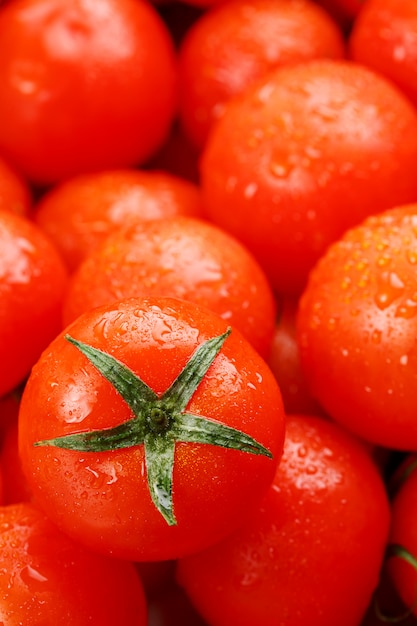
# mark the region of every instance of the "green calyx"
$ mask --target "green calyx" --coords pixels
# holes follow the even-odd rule
[[[173,509],[173,475],[175,442],[190,442],[208,444],[238,450],[257,455],[262,455],[272,458],[271,452],[247,434],[206,417],[186,412],[186,407],[231,332],[230,328],[223,334],[208,340],[198,347],[178,376],[167,390],[160,397],[129,368],[109,354],[66,335],[66,339],[85,355],[96,368],[114,387],[131,409],[133,417],[118,426],[100,430],[76,433],[36,442],[34,446],[51,446],[85,452],[102,452],[144,445],[148,485],[153,503],[169,525],[175,525],[176,521]]]

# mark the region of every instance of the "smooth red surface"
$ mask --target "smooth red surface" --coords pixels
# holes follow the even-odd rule
[[[309,271],[331,242],[340,237],[343,232],[369,215],[417,199],[417,181],[415,166],[417,159],[417,111],[392,83],[368,69],[348,61],[318,60],[276,70],[233,101],[214,129],[201,158],[202,189],[207,213],[212,220],[244,242],[262,264],[277,292],[299,294],[305,285]]]
[[[220,544],[180,560],[178,566],[178,578],[192,602],[210,626],[251,626],[258,624],[264,626],[336,626],[358,626],[377,585],[389,529],[389,504],[381,477],[370,457],[361,444],[339,427],[323,419],[304,416],[289,416],[283,457],[270,490],[247,524]]]
[[[144,162],[161,146],[168,134],[177,106],[177,77],[175,53],[171,35],[156,10],[150,3],[138,0],[18,0],[5,5],[0,11],[0,151],[28,178],[37,184],[46,185],[76,174],[105,168],[126,166]]]

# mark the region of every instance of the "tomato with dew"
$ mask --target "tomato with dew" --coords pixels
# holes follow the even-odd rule
[[[33,369],[24,390],[19,415],[19,446],[24,471],[35,498],[52,520],[69,535],[95,550],[133,560],[167,560],[198,550],[217,541],[240,525],[270,484],[282,451],[285,419],[279,387],[265,362],[236,329],[232,329],[215,313],[189,302],[172,298],[153,297],[128,299],[93,309],[80,316],[51,343]]]
[[[376,445],[399,450],[417,450],[417,434],[415,389],[417,381],[417,277],[416,273],[417,253],[416,227],[417,223],[417,204],[411,204],[395,208],[371,217],[349,231],[331,246],[312,271],[306,288],[301,297],[298,312],[297,329],[301,363],[310,391],[330,416],[364,439]]]
[[[1,623],[13,626],[20,624],[27,626],[54,626],[68,624],[83,626],[98,624],[105,626],[145,626],[147,622],[147,610],[143,588],[139,577],[132,563],[109,558],[90,551],[64,534],[39,510],[31,502],[0,507],[0,572],[0,617]]]
[[[405,96],[388,80],[361,65],[343,60],[314,60],[272,71],[234,100],[213,129],[201,158],[202,191],[206,211],[210,219],[242,241],[252,252],[264,268],[276,292],[298,295],[305,285],[309,271],[328,246],[347,229],[370,215],[403,203],[417,200],[417,178],[414,171],[417,158],[417,111]]]

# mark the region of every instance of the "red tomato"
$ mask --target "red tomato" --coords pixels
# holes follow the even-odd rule
[[[281,390],[285,410],[287,414],[304,413],[314,415],[323,415],[323,410],[318,403],[311,395],[301,366],[296,331],[296,323],[297,301],[290,298],[281,299],[271,347],[270,354],[267,360]]]
[[[62,260],[53,245],[40,229],[26,218],[0,210],[0,355],[0,396],[10,391],[24,379],[42,351],[61,329],[61,308],[67,281],[67,273]]]
[[[200,549],[220,539],[239,525],[270,484],[282,450],[284,434],[284,414],[278,384],[264,361],[236,329],[231,331],[219,316],[192,303],[169,298],[134,298],[97,308],[81,316],[52,342],[33,369],[24,390],[19,417],[19,446],[24,470],[35,497],[44,510],[61,529],[95,550],[133,560],[168,560]]]
[[[211,126],[223,113],[227,102],[273,68],[321,57],[340,58],[345,56],[345,45],[341,29],[323,9],[309,0],[234,0],[222,4],[203,14],[188,30],[181,44],[179,56],[179,73],[181,86],[180,113],[182,123],[188,137],[199,150],[204,147]]]
[[[56,528],[44,514],[28,503],[0,507],[0,588],[1,604],[0,615],[3,623],[12,626],[20,624],[27,626],[54,626],[68,624],[75,626],[89,626],[95,624],[106,626],[145,626],[147,622],[145,599],[141,583],[132,563],[108,558],[91,552],[70,539]]]
[[[202,187],[206,211],[212,220],[246,244],[263,266],[277,292],[299,294],[304,286],[310,269],[330,244],[347,229],[371,214],[417,199],[417,112],[407,99],[389,82],[372,71],[352,62],[329,60],[317,60],[273,71],[231,103],[211,134],[201,159]]]
[[[138,223],[109,235],[100,247],[87,258],[72,277],[63,306],[64,326],[89,309],[121,298],[161,295],[185,299],[209,308],[233,326],[239,329],[249,342],[265,357],[269,354],[274,329],[276,309],[274,295],[262,269],[249,252],[231,236],[215,226],[201,220],[182,217]]]
[[[383,482],[371,458],[360,443],[335,424],[317,417],[289,416],[283,457],[279,465],[271,488],[258,508],[244,526],[221,542],[208,549],[179,560],[178,579],[196,608],[211,626],[252,626],[256,624],[267,626],[358,626],[377,585],[389,530],[389,506]]]
[[[355,22],[349,38],[349,51],[352,59],[369,67],[385,76],[397,84],[400,88],[413,102],[417,107],[417,3],[413,0],[366,0]]]
[[[197,217],[202,216],[202,202],[199,188],[194,184],[181,178],[162,171],[151,171],[124,169],[81,175],[68,179],[45,193],[35,207],[34,220],[52,240],[60,252],[68,267],[72,271],[90,254],[105,237],[117,228],[139,220],[159,219],[179,215],[185,215]]]
[[[412,460],[412,470],[406,468],[406,478],[401,484],[393,499],[392,506],[392,520],[387,564],[389,573],[396,589],[411,614],[417,615],[416,598],[415,594],[417,581],[417,534],[414,521],[417,513],[417,483],[416,460],[411,455],[405,459],[405,464]]]
[[[0,9],[0,151],[31,180],[38,184],[48,184],[72,175],[88,171],[137,164],[149,158],[165,140],[176,110],[177,88],[177,73],[173,42],[169,32],[156,10],[150,3],[138,0],[16,0]]]
[[[417,450],[417,432],[415,390],[417,383],[417,281],[416,273],[417,251],[415,236],[417,221],[417,203],[396,208],[367,219],[364,223],[352,229],[332,245],[313,270],[300,302],[297,324],[301,363],[310,389],[329,415],[368,441],[392,449]]]

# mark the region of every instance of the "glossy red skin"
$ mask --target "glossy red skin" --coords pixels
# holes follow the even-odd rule
[[[389,505],[381,477],[363,446],[338,426],[319,417],[289,416],[283,456],[268,494],[246,525],[222,542],[198,554],[191,555],[179,561],[177,573],[179,581],[197,609],[211,626],[252,626],[257,623],[266,626],[358,626],[377,584],[389,529]]]
[[[0,159],[0,210],[3,210],[24,216],[28,216],[32,205],[32,194],[29,185],[25,179],[13,168],[4,159]]]
[[[347,61],[317,60],[276,70],[231,103],[211,134],[201,158],[202,188],[207,215],[216,223],[242,240],[261,262],[277,292],[298,295],[305,285],[309,271],[328,246],[348,228],[370,215],[417,198],[417,179],[414,172],[417,155],[417,112],[407,99],[387,80],[368,69]]]
[[[26,218],[0,210],[0,352],[2,356],[0,364],[0,396],[12,390],[24,379],[42,351],[61,329],[61,306],[67,283],[67,271],[56,249],[40,228]]]
[[[40,626],[53,626],[70,623],[75,626],[87,626],[91,624],[130,626],[145,626],[147,622],[145,598],[140,580],[132,563],[110,559],[92,552],[70,539],[56,528],[46,516],[29,503],[0,507],[0,564],[2,575],[0,579],[1,615],[3,623],[9,626]]]
[[[415,559],[417,554],[417,534],[415,526],[415,521],[417,513],[417,473],[415,468],[401,485],[396,493],[392,503],[392,518],[390,538],[390,543],[399,545],[405,548]],[[387,563],[388,569],[393,583],[399,595],[402,599],[406,607],[413,607],[415,602],[415,593],[417,581],[417,573],[413,567],[404,560],[400,558],[391,558]],[[414,616],[417,616],[417,608],[414,608]],[[410,455],[409,459],[415,460]],[[407,463],[408,457],[404,462]]]
[[[90,255],[73,275],[63,305],[63,320],[65,326],[90,308],[128,297],[161,295],[185,299],[206,307],[215,312],[228,323],[240,330],[247,340],[266,358],[270,350],[275,323],[276,305],[272,289],[263,271],[257,262],[241,243],[214,225],[201,220],[182,217],[163,220],[156,220],[134,224],[109,236],[97,250]]]
[[[228,101],[245,90],[248,86],[274,68],[316,58],[341,58],[345,56],[345,44],[341,30],[336,22],[320,7],[309,0],[234,0],[223,4],[203,14],[188,30],[182,42],[179,53],[180,101],[180,117],[187,136],[200,151],[204,146],[211,127],[222,114]]]
[[[263,360],[237,330],[233,330],[188,405],[187,409],[242,430],[270,449],[274,459],[203,444],[177,443],[173,477],[173,499],[177,525],[169,526],[151,501],[145,477],[143,446],[101,453],[83,453],[50,447],[34,447],[33,442],[79,431],[115,426],[131,418],[132,414],[126,403],[78,350],[61,336],[53,342],[33,369],[24,391],[19,418],[19,447],[25,474],[36,498],[48,515],[66,532],[96,550],[133,560],[167,560],[195,551],[220,539],[242,522],[247,514],[269,486],[282,451],[285,421],[279,388],[271,372]],[[71,336],[110,353],[131,368],[158,394],[162,394],[179,374],[198,345],[225,332],[228,325],[218,316],[189,302],[168,298],[132,299],[95,309],[82,315],[66,330]]]
[[[311,273],[309,283],[301,298],[297,323],[301,362],[310,390],[330,416],[369,442],[391,449],[417,450],[417,426],[415,418],[415,390],[417,382],[417,297],[415,264],[416,260],[415,231],[417,220],[417,204],[400,207],[368,219],[364,224],[353,229],[331,247]]]
[[[417,4],[412,0],[367,0],[356,20],[349,38],[349,54],[352,59],[373,69],[391,80],[417,105],[417,39],[415,35],[417,31]]]
[[[34,183],[46,185],[81,172],[137,164],[149,158],[164,141],[175,113],[177,94],[177,77],[174,47],[169,32],[153,5],[139,0],[102,0],[95,2],[64,0],[18,0],[3,7],[0,13],[0,151]]]
[[[0,464],[3,470],[3,504],[12,504],[31,500],[32,494],[22,469],[18,448],[18,429],[17,420],[8,426],[2,441],[0,451]]]
[[[109,234],[117,228],[139,220],[160,219],[180,215],[198,217],[202,216],[202,202],[200,192],[197,186],[189,181],[163,171],[152,171],[132,169],[108,170],[90,174],[81,175],[68,179],[45,193],[35,207],[33,219],[51,239],[59,250],[70,271],[74,271],[79,265],[98,245]]]
[[[277,319],[273,336],[270,353],[267,361],[280,387],[286,413],[291,414],[302,413],[314,415],[323,415],[323,410],[315,399],[311,395],[301,365],[297,340],[296,327],[297,300],[290,298],[283,298],[279,303]]]

